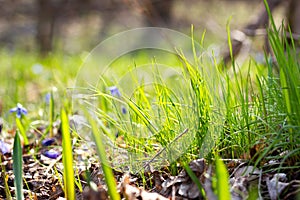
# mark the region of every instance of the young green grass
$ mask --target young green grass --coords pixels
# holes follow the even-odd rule
[[[279,68],[279,78],[272,73],[275,64],[267,61],[269,68],[268,78],[258,84],[265,83],[265,85],[259,87],[262,101],[264,118],[265,124],[268,128],[269,132],[263,134],[268,140],[269,145],[263,152],[256,161],[256,164],[260,162],[265,156],[274,151],[288,152],[280,156],[270,156],[270,159],[281,159],[282,161],[279,170],[286,168],[294,168],[296,163],[299,162],[300,156],[299,138],[300,118],[300,108],[299,110],[300,103],[299,99],[300,95],[300,79],[299,81],[300,73],[299,61],[293,41],[290,44],[287,39],[286,32],[282,25],[278,30],[275,24],[267,4],[265,0],[264,2],[268,12],[271,23],[271,27],[268,31],[269,40]],[[288,162],[283,162],[288,160]]]
[[[297,53],[293,38],[289,28],[287,33],[282,24],[281,29],[277,30],[272,16],[268,8],[268,14],[271,22],[271,27],[268,33],[270,43],[280,70],[280,81],[281,85],[286,108],[288,113],[288,120],[290,123],[294,123],[298,125],[300,124],[300,110],[299,106],[300,104],[300,91],[299,87],[300,83],[299,76],[300,76],[299,57]],[[291,42],[289,42],[287,38],[287,34],[290,34]],[[267,8],[268,7],[266,1],[264,1]]]
[[[186,136],[189,134],[196,135],[198,139],[194,145],[197,149],[201,145],[202,141],[205,136],[208,116],[209,107],[207,103],[209,96],[202,80],[198,75],[200,73],[195,69],[186,61],[186,68],[182,70],[188,71],[184,76],[193,78],[191,87],[186,88],[190,83],[189,79],[182,78],[180,81],[181,85],[173,83],[174,86],[167,84],[160,75],[163,71],[157,71],[149,76],[154,76],[151,84],[137,83],[139,84],[129,97],[123,92],[121,97],[115,97],[97,89],[94,91],[100,102],[105,102],[105,112],[102,107],[94,108],[97,117],[99,118],[109,127],[108,136],[116,133],[124,138],[129,154],[137,156],[140,155],[141,162],[135,161],[141,167],[146,163],[147,159],[153,161],[150,165],[161,162],[165,159],[174,160],[176,156],[186,152],[182,145],[187,142],[186,149],[193,141],[193,136]],[[188,128],[192,131],[182,135],[182,137],[175,137]],[[122,115],[121,106],[127,107],[127,113]],[[163,152],[154,150],[155,145],[165,150]],[[152,69],[157,70],[155,62]],[[155,155],[159,152],[160,156]],[[138,80],[138,77],[133,78]],[[134,85],[137,82],[133,81]],[[154,162],[154,157],[157,158]],[[115,139],[110,137],[113,141]],[[142,156],[143,154],[148,156]]]
[[[118,200],[120,200],[120,196],[117,190],[116,180],[115,179],[111,168],[106,156],[106,150],[104,146],[102,133],[100,132],[94,119],[90,116],[88,116],[89,120],[89,122],[91,125],[92,132],[93,138],[96,144],[98,156],[99,156],[106,183],[108,188],[108,193],[111,199]]]
[[[63,173],[64,179],[64,186],[65,198],[71,200],[75,199],[75,184],[74,186],[75,180],[74,175],[73,162],[72,143],[71,139],[69,122],[67,114],[64,108],[63,110],[62,108],[61,113],[62,141],[63,151],[62,156],[64,168],[64,175]]]
[[[203,197],[205,197],[205,194],[204,189],[203,189],[198,177],[196,175],[191,169],[188,164],[184,164],[184,168],[189,176],[192,180],[197,186]]]

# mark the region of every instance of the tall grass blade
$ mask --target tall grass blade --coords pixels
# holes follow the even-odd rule
[[[13,151],[13,172],[15,177],[14,180],[14,185],[16,189],[16,199],[18,200],[22,200],[24,199],[23,192],[22,167],[22,149],[21,144],[20,137],[18,132],[16,132],[14,140]]]
[[[97,147],[97,151],[100,159],[102,168],[104,173],[105,179],[108,189],[108,193],[110,197],[110,199],[116,200],[120,200],[120,196],[118,192],[117,191],[117,187],[111,167],[110,167],[106,157],[106,153],[103,142],[101,141],[104,141],[102,134],[97,127],[95,120],[93,120],[89,115],[89,120],[90,126],[91,124],[93,138],[95,142]],[[102,129],[104,128],[103,126]]]
[[[185,163],[184,168],[192,180],[197,186],[199,191],[200,191],[203,196],[205,196],[205,193],[203,189],[199,179],[196,175],[191,169],[187,163],[186,165]]]
[[[216,155],[216,168],[217,186],[217,195],[219,200],[230,200],[231,198],[229,187],[229,177],[227,169],[225,165],[221,159],[219,159]]]
[[[234,58],[232,46],[231,37],[230,26],[231,16],[227,22],[226,27],[227,34],[228,44],[229,49],[230,57],[232,61],[232,65],[235,71]]]
[[[62,139],[63,155],[62,155],[64,170],[64,185],[65,195],[66,199],[71,200],[75,199],[75,184],[74,186],[75,180],[74,175],[73,162],[72,147],[71,143],[70,130],[68,117],[66,112],[63,108],[61,111],[62,135]]]

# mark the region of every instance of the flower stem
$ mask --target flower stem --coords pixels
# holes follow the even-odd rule
[[[26,145],[28,144],[28,140],[25,129],[20,118],[16,118],[16,123],[17,127],[19,130],[22,137],[23,137],[24,143]]]

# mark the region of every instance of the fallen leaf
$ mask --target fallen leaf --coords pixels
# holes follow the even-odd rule
[[[268,177],[266,180],[267,185],[269,194],[271,199],[271,200],[275,200],[279,199],[279,197],[281,193],[289,184],[284,182],[287,181],[286,174],[282,173],[276,173],[278,174],[274,174],[273,178],[270,180]]]

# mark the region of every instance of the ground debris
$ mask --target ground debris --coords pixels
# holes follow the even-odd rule
[[[130,176],[127,174],[125,174],[123,178],[123,179],[119,185],[119,189],[121,194],[125,197],[126,200],[136,200],[140,199],[145,200],[168,200],[168,199],[157,193],[151,192],[149,192],[141,188],[135,187],[137,186],[130,185]]]
[[[94,190],[89,187],[86,187],[83,192],[82,199],[85,200],[100,200],[98,199],[104,200],[108,200],[109,198],[108,199],[108,194],[106,190],[101,186],[98,186],[97,190]]]
[[[138,199],[145,200],[195,200],[202,199],[217,200],[214,184],[214,165],[209,163],[204,159],[197,159],[190,162],[188,166],[198,180],[203,190],[199,190],[199,186],[192,179],[187,171],[177,164],[177,174],[172,174],[167,166],[157,170],[152,169],[140,174],[129,174],[129,172],[113,170],[115,178],[118,184],[118,189],[120,194],[123,199],[132,200]],[[271,169],[280,165],[280,160],[265,163],[263,167],[255,167],[245,160],[233,159],[224,159],[230,176],[228,183],[230,187],[231,198],[235,200],[241,200],[249,198],[254,194],[255,199],[295,199],[300,190],[300,169],[295,169],[294,171],[288,170],[281,172]],[[42,155],[41,149],[46,147],[38,148],[40,144],[34,143],[30,149],[38,149],[36,150],[24,150],[23,161],[24,193],[25,199],[51,199],[49,200],[64,199],[62,179],[63,166],[61,156],[56,159],[51,159]],[[74,157],[77,181],[81,181],[82,191],[76,186],[76,199],[83,200],[109,199],[102,169],[100,164],[95,157],[96,153],[91,150],[88,145],[75,145],[73,155]],[[2,166],[5,166],[5,172],[0,178],[0,199],[5,199],[4,176],[6,179],[12,196],[15,196],[14,179],[11,154],[2,155]],[[56,138],[54,147],[59,151],[61,150],[59,146],[61,141]],[[89,174],[90,183],[87,182],[87,175]],[[93,183],[94,187],[89,186]]]

